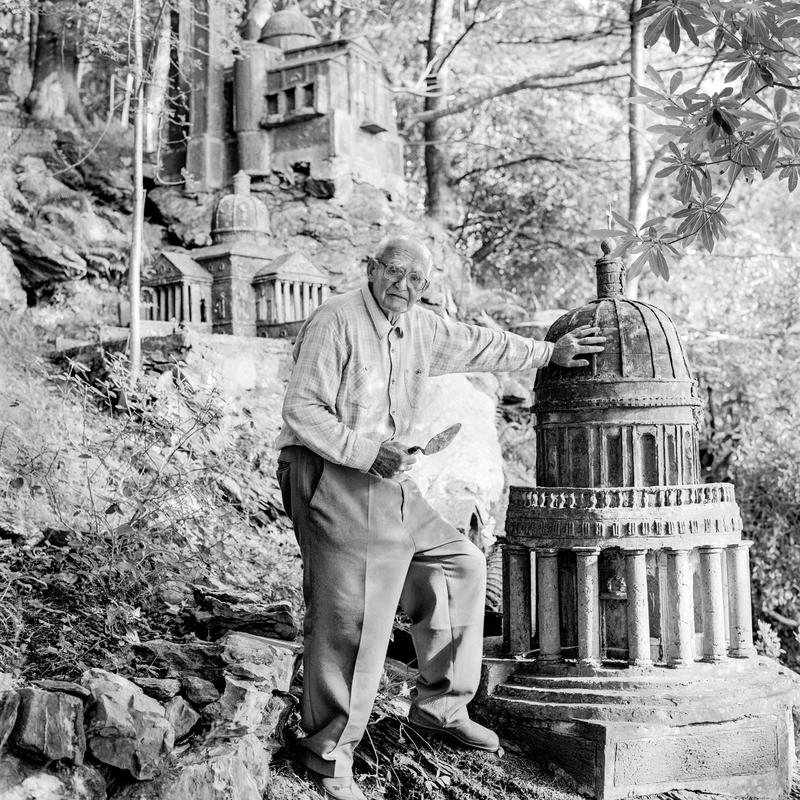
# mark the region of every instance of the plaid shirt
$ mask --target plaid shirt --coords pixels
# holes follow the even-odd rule
[[[547,365],[552,354],[553,344],[446,319],[416,305],[391,324],[366,286],[331,298],[312,314],[301,329],[294,348],[294,365],[283,405],[284,426],[276,441],[276,447],[302,444],[332,462],[368,472],[382,443],[391,439],[406,442],[414,422],[423,383],[427,377],[456,372],[512,371]]]

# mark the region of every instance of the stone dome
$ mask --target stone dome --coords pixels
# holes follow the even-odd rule
[[[554,364],[538,371],[535,389],[537,410],[578,407],[674,405],[699,406],[696,387],[680,337],[674,323],[664,311],[648,303],[627,299],[623,293],[624,268],[621,262],[607,257],[613,245],[603,242],[609,249],[597,263],[598,277],[598,298],[565,314],[553,323],[545,337],[547,341],[555,342],[564,334],[584,325],[599,327],[606,339],[604,352],[591,356],[589,366],[580,368],[564,368]]]
[[[598,298],[560,317],[550,328],[545,338],[554,343],[564,334],[584,325],[598,327],[606,340],[604,352],[590,356],[587,367],[565,368],[553,364],[537,372],[533,410],[537,415],[537,475],[540,486],[646,486],[696,482],[699,478],[697,430],[700,400],[678,332],[668,314],[650,304],[623,297],[624,265],[609,256],[615,244],[608,240],[603,243],[604,256],[597,261]]]
[[[262,201],[250,194],[250,180],[247,174],[240,172],[234,177],[234,193],[223,196],[215,206],[212,219],[212,239],[215,244],[231,241],[242,241],[263,242],[269,239],[271,231],[268,210]]]
[[[319,43],[320,38],[312,22],[297,6],[274,13],[268,20],[260,33],[260,42],[285,49],[294,49]]]

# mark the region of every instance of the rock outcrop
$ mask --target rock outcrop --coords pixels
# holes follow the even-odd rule
[[[12,741],[16,749],[24,753],[30,758],[44,762],[61,761],[78,765],[83,763],[86,744],[83,721],[84,709],[83,701],[76,697],[58,692],[51,692],[34,688],[24,688],[19,691],[19,705],[16,722],[12,735]]]
[[[152,698],[145,695],[141,688],[126,679],[100,669],[91,669],[83,675],[82,682],[92,693],[93,702],[89,709],[87,735],[88,747],[95,758],[102,762],[125,770],[138,780],[150,779],[159,773],[174,744],[174,731],[166,716],[164,707]]]

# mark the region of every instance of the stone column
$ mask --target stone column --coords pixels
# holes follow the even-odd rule
[[[550,548],[536,551],[537,583],[537,609],[540,655],[539,660],[543,662],[559,662],[561,658],[558,566],[558,549]]]
[[[192,293],[191,310],[191,318],[196,323],[201,323],[201,311],[200,311],[202,292],[202,284],[197,284],[194,288],[194,292]]]
[[[328,297],[330,293],[330,288],[326,285],[322,287],[322,294],[321,292],[322,301],[325,301]]]
[[[189,293],[187,282],[183,282],[181,288],[181,313],[179,319],[185,322],[190,322],[191,310],[190,312]]]
[[[311,287],[306,284],[301,284],[302,292],[302,314],[303,320],[309,316],[311,307]]]
[[[649,615],[647,597],[646,562],[646,549],[641,549],[625,551],[626,564],[627,607],[629,663],[636,666],[648,666],[652,664],[650,653]]]
[[[166,303],[166,309],[165,320],[170,321],[174,314],[174,300],[173,289],[172,285],[168,285],[170,286],[165,287]]]
[[[525,653],[531,650],[532,623],[531,614],[531,586],[530,551],[527,547],[507,544],[503,547],[504,565],[504,610],[505,624],[504,637],[505,649],[510,653]]]
[[[753,643],[749,559],[749,550],[754,542],[746,540],[726,547],[730,619],[730,645],[729,656],[737,658],[753,657],[756,653]]]
[[[275,316],[274,323],[282,323],[285,319],[284,292],[284,284],[282,280],[277,280],[276,278],[275,285],[276,298],[275,309]]]
[[[294,284],[287,281],[283,281],[283,298],[286,305],[285,310],[285,317],[284,322],[290,322],[294,321]]]
[[[667,661],[670,667],[685,667],[694,663],[694,610],[692,574],[688,549],[672,548],[665,548],[667,559],[667,591],[671,615],[668,621],[669,629],[669,651],[667,655]]]
[[[588,666],[595,666],[600,664],[600,638],[599,579],[598,564],[600,547],[573,547],[573,551],[577,557],[577,567],[578,659],[579,663]]]
[[[724,660],[726,655],[725,628],[722,571],[722,546],[705,546],[699,547],[703,620],[703,661],[718,662]]]

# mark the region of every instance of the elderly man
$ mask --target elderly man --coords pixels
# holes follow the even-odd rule
[[[408,442],[425,379],[430,375],[458,372],[521,370],[554,362],[566,367],[587,365],[581,356],[601,351],[604,339],[594,327],[577,330],[552,344],[447,319],[416,305],[428,284],[433,259],[425,246],[408,237],[391,237],[368,262],[366,285],[328,300],[305,322],[294,348],[295,363],[284,401],[278,474],[286,512],[291,516],[301,551],[306,608],[302,726],[307,735],[301,742],[304,763],[322,796],[339,800],[365,798],[352,776],[353,752],[365,731],[382,672],[387,646],[398,604],[412,620],[411,631],[420,671],[413,694],[408,723],[421,732],[442,734],[466,746],[495,752],[499,745],[497,734],[469,719],[466,707],[477,689],[480,674],[485,585],[485,559],[481,552],[427,503],[406,473],[415,461]]]

